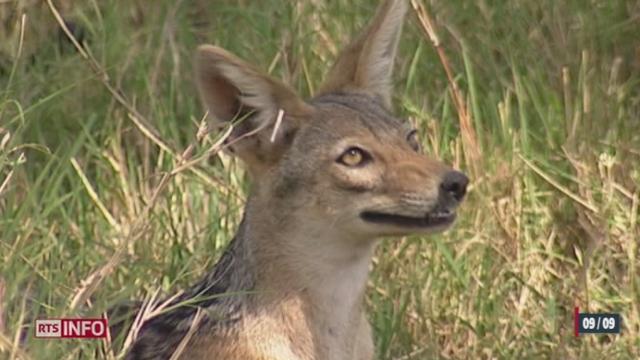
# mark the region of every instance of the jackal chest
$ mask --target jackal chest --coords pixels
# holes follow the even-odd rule
[[[293,302],[286,302],[287,307],[245,316],[236,329],[224,335],[203,333],[194,340],[184,354],[184,359],[206,359],[215,358],[251,360],[333,360],[372,359],[373,351],[370,330],[364,315],[360,312],[351,314],[342,319],[332,317],[320,318],[314,316],[304,304]]]

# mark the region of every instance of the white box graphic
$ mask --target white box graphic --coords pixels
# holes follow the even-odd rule
[[[62,335],[62,325],[60,319],[56,319],[46,320],[40,319],[35,321],[35,337],[40,338],[60,338]]]

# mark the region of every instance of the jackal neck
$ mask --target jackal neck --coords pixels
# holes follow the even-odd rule
[[[348,307],[358,306],[364,291],[370,262],[376,241],[364,241],[360,239],[351,239],[335,230],[311,219],[299,218],[304,215],[296,211],[295,206],[287,209],[274,208],[266,210],[259,199],[251,198],[247,204],[242,224],[232,246],[237,249],[235,254],[244,258],[234,261],[238,268],[232,270],[244,274],[235,278],[248,278],[252,280],[243,285],[252,285],[251,296],[253,301],[267,306],[280,303],[285,297],[302,297],[304,301],[312,302],[311,307],[318,309],[331,306]]]

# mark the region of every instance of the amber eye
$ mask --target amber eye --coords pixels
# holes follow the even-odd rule
[[[350,147],[338,158],[338,162],[347,166],[354,167],[363,165],[371,159],[371,156],[365,151],[357,147]]]
[[[412,130],[407,136],[407,141],[410,146],[417,152],[421,151],[421,147],[420,142],[418,137],[418,133],[416,130]]]

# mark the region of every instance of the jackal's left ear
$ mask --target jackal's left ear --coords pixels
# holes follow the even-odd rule
[[[391,104],[392,80],[392,70],[403,23],[408,7],[408,0],[386,0],[380,5],[374,18],[365,30],[341,53],[320,90],[319,94],[340,91],[360,91],[379,97],[388,108]]]

